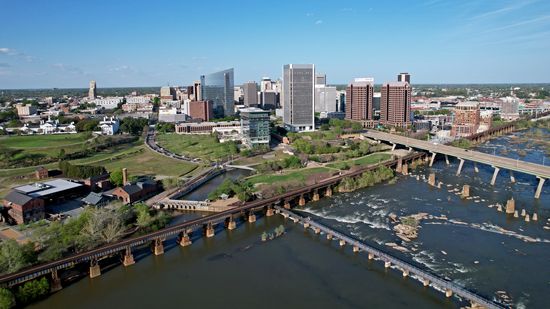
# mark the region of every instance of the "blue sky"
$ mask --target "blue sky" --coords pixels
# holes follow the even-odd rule
[[[183,85],[198,79],[199,75],[234,66],[236,83],[259,79],[263,76],[280,77],[283,63],[314,63],[318,71],[326,72],[328,83],[346,83],[355,77],[373,76],[377,83],[393,80],[398,72],[407,71],[412,73],[412,83],[497,83],[550,82],[550,0],[501,1],[493,0],[433,0],[353,1],[303,0],[257,1],[249,0],[227,1],[122,1],[0,0],[2,23],[0,30],[0,88],[87,87],[89,80],[96,79],[99,87]]]

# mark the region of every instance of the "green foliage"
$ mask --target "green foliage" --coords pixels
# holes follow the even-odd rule
[[[4,122],[12,120],[18,119],[16,108],[15,107],[13,108],[7,109],[0,112],[0,122]]]
[[[451,144],[452,146],[461,148],[466,149],[468,149],[472,147],[472,143],[469,140],[461,138],[462,139],[454,140]]]
[[[59,162],[59,167],[62,172],[66,177],[73,178],[82,178],[82,179],[100,175],[106,173],[106,169],[102,166],[82,165],[72,165],[67,161],[63,160]]]
[[[254,188],[253,184],[247,181],[239,180],[241,181],[234,181],[230,179],[226,179],[222,184],[208,195],[208,199],[213,200],[217,200],[222,194],[226,194],[230,197],[237,196],[238,199],[242,201],[247,201],[251,199],[253,195]]]
[[[146,205],[147,204],[139,203],[134,206],[134,211],[136,214],[136,225],[140,227],[144,232],[150,232],[158,230],[164,228],[168,223],[170,219],[169,215],[162,211],[158,212]]]
[[[123,184],[123,174],[121,169],[118,169],[110,173],[110,182],[116,186],[122,186]]]
[[[122,132],[127,133],[133,135],[140,135],[148,124],[148,119],[144,118],[138,118],[126,117],[128,118],[124,118],[121,122],[120,129]]]
[[[15,297],[12,292],[8,289],[2,288],[0,288],[0,308],[3,309],[9,309],[14,307],[16,303],[15,301]]]
[[[99,120],[89,119],[85,119],[80,121],[75,125],[77,131],[79,132],[83,132],[84,131],[89,132],[94,131],[98,129]]]
[[[368,187],[386,180],[391,179],[394,175],[393,170],[385,166],[381,166],[374,170],[364,172],[360,177],[356,178],[346,177],[340,182],[339,187],[347,191],[352,191],[361,188]]]
[[[28,304],[35,300],[39,299],[43,297],[48,294],[50,290],[50,286],[48,281],[44,276],[40,279],[33,280],[27,282],[21,286],[19,286],[16,292],[16,298],[19,303],[24,304]]]
[[[27,243],[22,245],[12,239],[8,239],[1,242],[0,249],[0,273],[9,273],[17,271],[22,268],[28,266],[32,264],[36,261],[36,254],[32,243]]]
[[[175,132],[175,125],[174,123],[160,122],[156,124],[156,130],[161,133],[168,133]]]

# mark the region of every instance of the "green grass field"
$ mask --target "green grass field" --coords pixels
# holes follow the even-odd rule
[[[90,134],[84,133],[78,133],[74,134],[43,135],[14,136],[5,136],[0,138],[0,144],[6,147],[18,149],[36,149],[59,148],[64,147],[69,145],[80,144],[91,138]]]
[[[159,134],[157,137],[157,144],[162,147],[174,153],[191,157],[205,159],[213,161],[228,157],[228,145],[221,143],[219,143],[215,137],[204,134],[189,135],[185,134]]]
[[[283,174],[270,174],[253,176],[247,179],[249,181],[254,184],[265,183],[274,184],[272,183],[289,182],[302,182],[306,180],[308,176],[316,174],[331,172],[331,170],[323,167],[318,167],[314,168],[301,169],[287,172]]]
[[[390,159],[391,155],[387,153],[374,153],[357,159],[353,159],[329,164],[325,165],[330,168],[343,169],[347,166],[350,167],[354,165],[368,165],[378,163]]]

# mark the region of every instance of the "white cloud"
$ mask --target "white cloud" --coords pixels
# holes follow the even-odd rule
[[[54,63],[56,64],[52,64],[52,67],[59,69],[59,70],[75,74],[86,75],[88,74],[83,70],[80,68],[74,66],[61,63]]]
[[[317,20],[316,22],[315,20],[315,25],[319,25],[323,23],[323,20]]]
[[[479,19],[484,18],[491,17],[518,10],[537,1],[523,1],[512,5],[491,11],[486,12],[472,17],[472,19]]]
[[[510,29],[517,28],[526,25],[533,24],[550,20],[550,15],[546,15],[534,19],[530,19],[510,24],[504,26],[491,29],[485,31],[482,33],[489,33]]]
[[[9,48],[7,48],[3,47],[5,48],[0,48],[0,54],[9,54],[13,51]]]

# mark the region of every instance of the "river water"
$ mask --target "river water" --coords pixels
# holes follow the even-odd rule
[[[350,247],[340,248],[336,242],[331,242],[279,217],[261,218],[254,224],[242,223],[233,231],[218,230],[214,239],[197,238],[191,247],[181,248],[173,240],[165,242],[166,253],[161,256],[143,255],[131,267],[117,267],[94,279],[85,278],[31,307],[36,308],[90,308],[107,307],[128,308],[196,306],[215,308],[223,306],[243,308],[314,308],[363,308],[367,307],[386,308],[437,308],[458,306],[456,299],[445,299],[443,295],[410,279],[404,279],[398,271],[384,269],[380,262],[369,262],[364,254],[353,254]],[[339,194],[305,206],[300,212],[306,215],[435,272],[487,297],[501,299],[503,294],[514,307],[547,308],[550,272],[550,231],[543,229],[550,217],[550,186],[546,185],[539,201],[533,198],[536,182],[535,177],[516,174],[517,183],[511,184],[506,170],[501,172],[494,187],[489,184],[493,169],[480,165],[480,172],[475,174],[472,163],[466,163],[461,176],[454,176],[458,164],[453,159],[448,167],[442,159],[431,168],[420,167],[407,176],[400,176],[395,184],[384,184],[350,193]],[[516,158],[518,149],[524,149],[530,153],[521,159],[541,163],[545,155],[541,145],[510,143],[511,137],[500,137],[480,146],[479,150]],[[433,217],[421,221],[418,239],[405,243],[394,234],[388,214],[409,215],[425,211]],[[504,204],[512,195],[516,201],[516,209],[538,214],[539,221],[526,223],[522,218],[511,218],[496,210],[496,203]],[[259,239],[262,232],[270,232],[282,223],[288,232],[282,237],[263,243]],[[471,186],[471,200],[461,200],[454,190],[466,183]],[[430,187],[424,180],[430,172],[435,172],[437,180],[444,183],[440,189]],[[211,190],[221,177],[195,193],[194,197],[200,199]],[[389,242],[396,243],[410,252],[402,252],[385,246]]]

